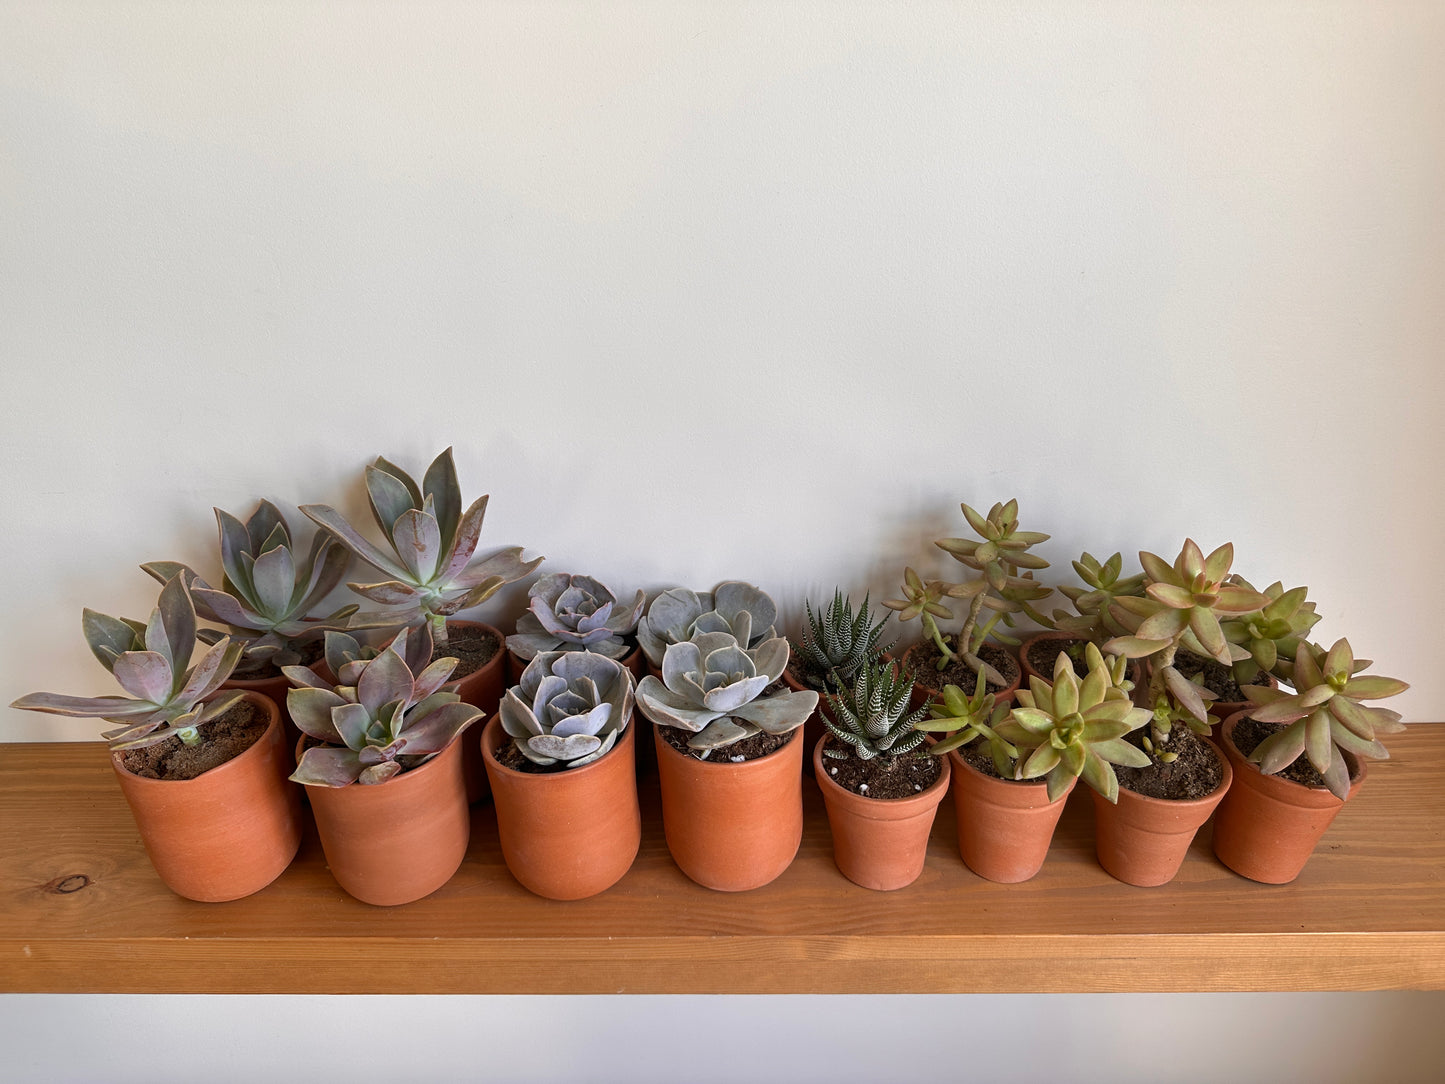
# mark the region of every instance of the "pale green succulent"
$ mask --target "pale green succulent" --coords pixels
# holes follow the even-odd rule
[[[523,672],[518,685],[508,690],[500,705],[501,725],[521,754],[539,766],[561,765],[568,769],[589,765],[610,751],[630,721],[635,702],[632,673],[618,661],[598,653],[582,651],[558,651],[536,654]]]
[[[925,742],[926,735],[914,727],[928,713],[926,704],[913,711],[909,707],[914,685],[912,676],[886,662],[869,662],[860,667],[853,683],[845,688],[842,695],[827,694],[827,702],[833,713],[831,719],[826,712],[822,717],[828,731],[852,749],[828,747],[823,750],[825,756],[846,760],[850,755],[862,760],[870,760],[879,755],[901,756],[912,752]]]
[[[1001,778],[1014,779],[1018,748],[1001,737],[996,730],[1007,718],[1011,709],[1009,704],[997,704],[994,694],[988,692],[985,676],[979,673],[974,693],[967,696],[960,687],[952,684],[945,685],[940,699],[928,705],[929,717],[914,724],[919,731],[945,733],[950,735],[931,746],[930,752],[939,757],[982,738],[987,744],[996,770]]]
[[[834,599],[826,611],[813,612],[809,602],[805,600],[806,622],[796,648],[796,660],[803,669],[823,680],[829,690],[848,686],[864,666],[876,664],[892,645],[879,643],[887,615],[874,624],[867,596],[855,615],[849,599],[845,599],[840,590],[835,590]]]
[[[1233,663],[1234,680],[1242,687],[1252,682],[1261,671],[1272,672],[1281,658],[1292,660],[1305,636],[1321,618],[1314,603],[1307,600],[1307,587],[1299,587],[1286,591],[1278,580],[1261,592],[1269,602],[1257,612],[1220,622],[1225,637],[1230,643],[1244,647],[1249,656]],[[1231,575],[1230,583],[1254,591],[1252,585],[1238,575]]]
[[[637,637],[645,656],[654,667],[661,667],[668,645],[689,641],[698,632],[728,632],[746,648],[751,649],[775,637],[776,605],[770,596],[753,585],[738,581],[728,581],[718,585],[714,592],[695,592],[685,588],[674,588],[663,592],[654,599],[637,625]]]
[[[1053,611],[1052,626],[1062,632],[1097,641],[1127,634],[1128,630],[1111,615],[1111,605],[1116,598],[1137,597],[1144,595],[1145,577],[1143,573],[1122,578],[1122,555],[1117,552],[1101,563],[1087,551],[1071,564],[1084,586],[1065,586],[1058,588],[1075,606],[1076,615],[1071,615],[1062,610]]]

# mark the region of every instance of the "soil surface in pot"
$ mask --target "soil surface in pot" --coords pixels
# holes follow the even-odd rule
[[[1011,783],[1036,784],[1043,781],[1043,777],[1029,780],[1018,780],[1001,776],[997,770],[987,743],[984,739],[976,739],[969,744],[954,750],[965,762],[985,776]]]
[[[1236,723],[1231,733],[1231,738],[1239,752],[1247,758],[1265,739],[1285,729],[1290,724],[1277,724],[1258,721],[1251,717],[1245,717]],[[1307,756],[1302,754],[1296,760],[1273,775],[1310,787],[1324,788],[1326,784],[1322,776],[1309,761]]]
[[[505,741],[495,752],[496,759],[502,766],[515,771],[530,774],[555,774],[572,770],[562,761],[552,765],[540,765],[530,760],[520,752],[510,735],[505,735]],[[617,744],[621,742],[625,732],[618,732]],[[609,749],[606,755],[610,755],[613,750]]]
[[[243,658],[231,675],[232,680],[267,680],[285,676],[281,669],[269,660],[250,660]],[[318,639],[298,645],[295,650],[299,656],[298,665],[309,667],[324,657],[324,640]]]
[[[900,756],[881,755],[866,761],[853,756],[841,759],[826,756],[826,749],[839,747],[840,743],[831,735],[824,746],[823,765],[832,781],[855,794],[881,800],[911,797],[924,790],[938,779],[942,769],[939,759],[926,753],[916,756],[911,753]]]
[[[1202,673],[1205,686],[1216,694],[1220,701],[1235,703],[1243,702],[1248,699],[1234,678],[1230,667],[1224,666],[1215,660],[1202,657],[1180,649],[1176,654],[1173,666],[1187,678],[1191,679]],[[1268,687],[1268,677],[1262,670],[1253,680],[1245,684]]]
[[[126,771],[144,778],[176,781],[193,779],[243,753],[263,736],[269,721],[268,714],[252,703],[243,700],[214,720],[203,725],[200,731],[203,740],[196,746],[188,746],[174,736],[154,745],[123,751],[121,762]]]
[[[977,676],[968,664],[960,657],[940,672],[936,666],[942,656],[932,640],[926,640],[910,649],[905,657],[907,663],[915,668],[915,681],[930,688],[941,689],[950,683],[957,686],[970,696],[976,687]],[[1021,673],[1018,662],[1003,648],[991,642],[981,645],[978,655],[1014,684]],[[987,684],[987,691],[997,694],[1005,688],[989,680]],[[956,650],[956,637],[944,636],[945,641]]]
[[[1199,799],[1210,794],[1223,782],[1223,768],[1209,744],[1183,724],[1172,726],[1168,737],[1162,742],[1155,742],[1155,753],[1150,754],[1151,767],[1137,768],[1113,765],[1120,786],[1147,797],[1177,800]],[[1142,735],[1149,730],[1147,726],[1125,737],[1130,743],[1142,748]],[[1159,753],[1177,753],[1177,759],[1167,763],[1159,760]]]
[[[761,758],[783,747],[792,736],[792,732],[780,735],[774,735],[762,732],[722,748],[712,750],[706,758],[686,745],[692,734],[674,726],[657,726],[656,730],[669,745],[685,755],[711,763],[741,762]]]
[[[1071,661],[1076,675],[1080,678],[1087,677],[1088,669],[1083,649],[1091,641],[1082,637],[1069,639],[1045,639],[1029,646],[1028,662],[1036,670],[1051,681],[1057,657],[1062,652],[1077,648],[1077,657],[1070,653]]]
[[[441,658],[454,657],[460,660],[449,680],[454,681],[467,676],[483,668],[502,650],[502,640],[486,629],[465,627],[459,628],[449,627],[447,644],[434,646],[431,662]]]

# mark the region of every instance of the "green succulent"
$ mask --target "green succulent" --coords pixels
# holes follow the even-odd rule
[[[1321,618],[1313,602],[1307,600],[1307,587],[1297,587],[1285,592],[1280,581],[1276,581],[1261,592],[1269,602],[1257,612],[1221,622],[1223,632],[1228,641],[1245,649],[1249,656],[1233,663],[1234,680],[1242,687],[1252,682],[1261,671],[1273,672],[1280,659],[1292,660],[1305,636]],[[1229,577],[1232,584],[1251,590],[1253,586],[1237,574]]]
[[[925,741],[926,735],[914,727],[927,713],[927,706],[909,710],[914,684],[912,676],[888,662],[867,662],[857,671],[856,678],[850,686],[846,686],[842,695],[827,694],[827,701],[833,712],[833,719],[824,713],[822,717],[828,731],[852,749],[824,748],[824,756],[846,760],[850,755],[866,761],[880,755],[900,756],[912,752]]]
[[[826,611],[813,612],[809,601],[805,600],[806,623],[796,647],[796,658],[804,669],[822,677],[830,689],[847,687],[865,665],[875,664],[891,646],[878,644],[888,615],[874,623],[867,596],[855,615],[850,599],[845,599],[840,590],[835,590],[834,599]]]
[[[1127,630],[1110,613],[1115,598],[1138,597],[1144,594],[1145,575],[1141,573],[1121,578],[1122,556],[1118,551],[1102,563],[1086,551],[1072,565],[1084,586],[1065,586],[1058,589],[1074,605],[1076,616],[1059,609],[1053,612],[1052,626],[1060,631],[1098,641],[1126,634]]]
[[[940,699],[928,705],[929,717],[914,724],[919,731],[948,734],[929,749],[933,755],[941,756],[981,738],[988,744],[995,768],[1001,778],[1013,779],[1018,748],[1000,736],[996,729],[1010,714],[1010,705],[997,703],[994,694],[988,692],[984,674],[979,674],[974,693],[967,696],[959,686],[949,684],[944,686]]]

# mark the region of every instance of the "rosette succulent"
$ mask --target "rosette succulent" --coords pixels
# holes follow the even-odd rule
[[[39,692],[14,700],[12,707],[74,717],[98,717],[122,725],[103,734],[115,751],[161,743],[174,735],[187,745],[197,745],[202,738],[197,728],[220,717],[242,697],[241,691],[223,694],[205,702],[230,676],[242,654],[242,645],[224,637],[211,646],[194,668],[186,668],[196,642],[196,614],[184,579],[178,575],[166,583],[147,623],[113,617],[87,609],[83,613],[83,633],[94,655],[130,696],[86,698]]]
[[[587,651],[546,652],[536,655],[524,670],[518,685],[508,690],[500,705],[501,725],[522,755],[537,765],[576,768],[594,762],[610,751],[630,721],[635,700],[632,673],[617,660]]]
[[[840,590],[835,590],[834,599],[826,611],[813,612],[809,602],[805,600],[806,621],[794,657],[803,671],[814,676],[831,690],[848,686],[864,666],[876,664],[892,645],[879,645],[879,640],[888,615],[873,623],[867,595],[856,615],[849,599],[845,599]]]
[[[480,709],[461,702],[457,693],[442,688],[459,661],[454,658],[439,658],[417,674],[407,662],[408,630],[403,629],[388,647],[370,660],[359,659],[347,664],[347,677],[355,683],[330,686],[308,668],[290,665],[283,671],[295,687],[288,692],[287,708],[302,732],[327,744],[306,749],[291,780],[308,785],[338,787],[354,783],[378,784],[444,750],[464,728],[481,716]]]
[[[1074,605],[1076,616],[1059,609],[1053,612],[1053,627],[1073,635],[1099,641],[1127,634],[1127,630],[1111,613],[1112,602],[1117,598],[1143,596],[1145,579],[1142,573],[1122,578],[1122,555],[1117,552],[1102,563],[1086,551],[1072,565],[1083,586],[1065,586],[1058,589]]]
[[[949,684],[944,686],[940,699],[928,705],[928,717],[914,724],[919,731],[948,734],[929,749],[933,755],[941,756],[981,738],[987,743],[996,770],[1001,778],[1013,779],[1018,748],[998,735],[997,729],[1009,716],[1010,704],[997,704],[994,694],[988,692],[985,676],[979,673],[974,693],[967,696],[959,686]]]
[[[856,680],[841,695],[827,694],[827,701],[833,712],[832,719],[825,712],[822,717],[827,729],[837,738],[851,748],[824,747],[823,755],[837,759],[846,759],[851,755],[865,761],[880,755],[900,756],[912,752],[926,740],[926,735],[914,727],[928,712],[927,704],[909,711],[914,682],[910,675],[888,663],[867,662],[857,673]]]
[[[699,632],[686,642],[669,644],[662,659],[662,679],[646,676],[637,688],[637,702],[641,712],[658,725],[675,727],[693,733],[687,744],[704,759],[713,751],[760,733],[785,734],[801,726],[817,706],[818,694],[812,690],[762,695],[780,677],[788,659],[788,645],[780,636],[767,639],[754,648],[745,647],[731,632]]]
[[[1261,592],[1268,602],[1257,612],[1221,622],[1221,627],[1228,641],[1245,649],[1249,656],[1233,663],[1233,677],[1241,687],[1252,682],[1261,671],[1272,672],[1281,658],[1292,661],[1304,637],[1320,619],[1314,603],[1307,600],[1307,587],[1299,587],[1286,591],[1279,580]],[[1253,586],[1238,575],[1231,575],[1230,583],[1253,591]]]
[[[447,644],[446,618],[485,601],[504,585],[523,578],[543,560],[522,561],[522,547],[508,547],[487,558],[473,560],[489,497],[483,496],[464,511],[450,447],[429,466],[420,485],[402,469],[380,457],[366,470],[366,484],[373,516],[393,552],[389,555],[369,542],[334,509],[324,504],[301,505],[301,511],[322,527],[330,531],[355,555],[390,578],[373,584],[348,583],[350,590],[389,609],[366,615],[376,623],[414,625],[428,621],[436,644]]]
[[[278,668],[303,661],[297,645],[322,637],[327,630],[344,628],[359,606],[351,603],[321,617],[311,613],[340,582],[351,558],[329,531],[318,530],[304,559],[293,550],[292,535],[283,516],[273,503],[263,500],[245,523],[216,507],[222,566],[221,588],[214,589],[186,564],[159,560],[140,567],[163,585],[180,574],[185,580],[200,618],[228,626],[233,641],[243,644],[245,659],[258,664],[269,663]],[[224,634],[203,628],[198,635],[203,642],[214,643]]]
[[[645,594],[639,590],[630,604],[622,607],[607,586],[588,576],[554,573],[539,578],[529,589],[529,612],[518,619],[516,634],[507,638],[507,647],[522,659],[531,659],[544,652],[565,651],[585,651],[620,659],[630,651],[629,646],[623,638],[636,630],[644,606]]]
[[[776,606],[770,596],[756,587],[739,581],[721,583],[712,594],[677,587],[661,593],[653,601],[637,627],[638,638],[645,655],[654,667],[661,667],[668,645],[689,641],[698,632],[727,632],[746,648],[751,649],[775,637]]]

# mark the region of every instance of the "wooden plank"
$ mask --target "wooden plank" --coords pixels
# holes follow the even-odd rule
[[[402,908],[375,908],[353,901],[332,882],[312,831],[294,865],[269,888],[245,900],[207,906],[179,899],[151,871],[100,744],[0,745],[0,991],[231,992],[692,993],[1445,989],[1445,797],[1439,765],[1445,757],[1445,726],[1415,725],[1391,742],[1394,760],[1373,766],[1359,798],[1343,811],[1302,876],[1291,886],[1262,886],[1236,876],[1213,859],[1205,828],[1175,882],[1158,889],[1134,889],[1114,881],[1094,863],[1088,795],[1072,798],[1042,873],[1026,885],[998,886],[974,876],[958,859],[951,802],[941,807],[924,875],[906,890],[879,894],[852,886],[835,870],[821,798],[806,782],[807,826],[797,861],[775,884],[741,895],[714,893],[692,884],[673,865],[661,837],[655,779],[643,780],[644,840],[637,863],[617,887],[590,900],[562,904],[533,897],[512,880],[501,859],[491,807],[474,810],[472,846],[458,876],[433,896]]]

